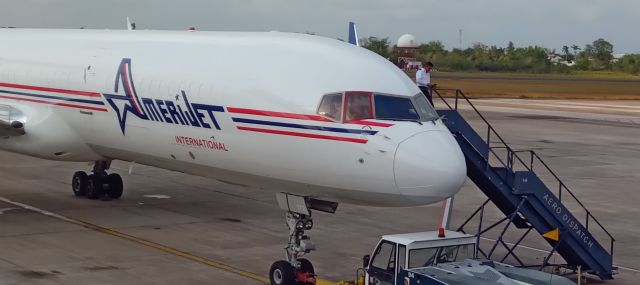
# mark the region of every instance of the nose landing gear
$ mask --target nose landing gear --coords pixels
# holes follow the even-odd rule
[[[75,196],[86,196],[90,199],[98,199],[102,197],[106,194],[109,198],[116,199],[120,198],[123,193],[123,182],[121,176],[115,173],[109,174],[105,171],[110,168],[110,161],[97,161],[94,165],[92,172],[93,173],[88,175],[85,171],[79,171],[74,174],[72,180],[72,189]]]
[[[313,209],[329,213],[334,213],[338,205],[337,203],[284,193],[278,193],[277,198],[279,206],[286,211],[286,220],[289,231],[289,242],[285,248],[287,260],[280,260],[272,264],[269,273],[270,281],[271,285],[316,285],[316,277],[314,267],[310,261],[299,257],[311,252],[316,249],[315,245],[307,235],[305,235],[305,230],[311,230],[314,226],[311,211]]]

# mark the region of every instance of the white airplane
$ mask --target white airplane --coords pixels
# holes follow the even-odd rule
[[[400,70],[388,61],[365,49],[329,38],[293,33],[203,32],[0,29],[0,149],[50,160],[95,162],[92,173],[77,171],[72,180],[73,191],[78,196],[119,198],[124,190],[121,176],[107,173],[112,160],[127,161],[210,178],[229,183],[297,195],[286,198],[303,197],[302,204],[314,208],[312,198],[374,206],[413,206],[434,203],[452,196],[459,190],[466,177],[465,159],[455,140],[416,85]],[[310,221],[310,212],[289,209],[293,223]],[[297,261],[297,253],[287,257],[293,268],[275,268],[281,274],[307,266]],[[305,242],[302,236],[292,246],[298,246]],[[295,252],[308,252],[298,247]]]

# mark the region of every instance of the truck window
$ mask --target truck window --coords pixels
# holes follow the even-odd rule
[[[373,118],[372,97],[372,93],[364,92],[346,92],[346,100],[345,121],[353,121]]]
[[[395,244],[387,242],[383,242],[377,249],[372,261],[371,266],[384,271],[395,271]]]
[[[329,118],[335,121],[340,121],[342,113],[342,104],[343,102],[341,93],[337,93],[335,94],[331,94],[325,95],[322,99],[319,107],[317,113],[322,116]]]
[[[406,260],[406,247],[403,245],[398,245],[398,252],[397,267],[400,269],[405,269],[407,268],[405,264]]]
[[[388,119],[411,120],[419,120],[420,116],[414,106],[410,98],[406,97],[400,97],[380,95],[376,94],[374,98],[375,104],[375,111],[376,119]]]
[[[424,248],[420,249],[409,250],[409,268],[413,268],[430,266],[434,264],[437,252],[438,252],[438,248]]]
[[[437,262],[438,263],[456,262],[463,261],[467,259],[473,258],[474,250],[474,245],[468,244],[470,245],[462,245],[450,246],[441,248],[441,249],[438,255]]]

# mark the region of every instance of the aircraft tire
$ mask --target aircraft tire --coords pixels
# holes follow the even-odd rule
[[[101,198],[104,194],[105,193],[102,180],[101,177],[94,175],[89,175],[88,178],[87,197],[90,199],[97,199]]]
[[[271,267],[269,273],[270,285],[297,285],[295,277],[295,271],[293,267],[289,262],[285,261],[276,261]]]
[[[303,273],[308,273],[315,274],[315,271],[313,265],[309,260],[305,259],[301,259],[297,260],[301,263],[300,270]],[[304,282],[297,282],[298,285],[310,285],[310,283]]]
[[[121,176],[117,174],[113,173],[114,174],[110,174],[106,177],[106,181],[107,187],[106,192],[107,196],[113,199],[118,199],[122,196],[123,192],[123,182]]]
[[[79,171],[74,173],[72,180],[72,189],[75,196],[85,196],[87,192],[88,188],[88,176],[86,172],[82,171]]]
[[[305,273],[311,273],[315,274],[315,272],[314,268],[312,264],[309,260],[302,258],[297,260],[301,263],[301,271]]]

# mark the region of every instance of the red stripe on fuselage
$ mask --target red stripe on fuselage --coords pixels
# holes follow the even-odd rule
[[[279,112],[269,111],[250,109],[241,108],[227,107],[227,111],[231,113],[235,113],[244,114],[264,116],[275,117],[287,118],[296,119],[316,121],[329,122],[334,122],[329,119],[320,116],[314,115],[297,114],[293,113]]]
[[[140,115],[144,114],[143,113],[137,101],[137,94],[134,93],[133,90],[130,77],[129,76],[129,65],[125,64],[124,68],[125,76],[125,83],[126,87],[129,91],[130,97],[133,102],[134,106]]]
[[[93,97],[101,97],[100,93],[82,91],[63,89],[52,88],[35,86],[24,85],[18,84],[4,83],[0,82],[0,87],[6,87],[11,88],[31,90],[49,92],[80,96]]]
[[[237,126],[237,129],[247,131],[275,134],[291,136],[310,138],[330,140],[349,142],[365,144],[368,140],[354,138],[342,137],[322,135],[305,133],[277,130],[257,128]]]
[[[315,115],[298,114],[294,113],[278,112],[261,110],[241,108],[227,107],[227,112],[233,113],[253,115],[285,118],[305,120],[325,122],[335,122],[327,118],[321,116]],[[381,127],[388,127],[393,126],[393,124],[374,122],[360,120],[358,121],[353,121],[346,124],[352,124],[372,126]]]
[[[0,98],[11,99],[20,101],[24,101],[38,103],[46,104],[51,105],[67,107],[81,109],[85,109],[104,112],[107,112],[107,109],[101,108],[91,107],[78,105],[63,103],[45,101],[41,100],[24,98],[18,97],[14,97],[10,96],[0,95]]]

